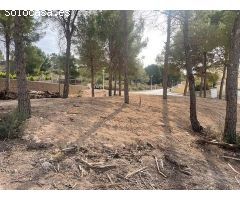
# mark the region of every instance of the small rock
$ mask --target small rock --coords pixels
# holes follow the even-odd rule
[[[41,141],[37,136],[33,136],[32,140],[36,143],[42,142]]]
[[[46,161],[42,163],[42,165],[43,169],[47,171],[53,169],[54,167],[52,164]]]
[[[11,171],[13,174],[16,173],[18,173],[18,171],[19,170],[15,169]]]

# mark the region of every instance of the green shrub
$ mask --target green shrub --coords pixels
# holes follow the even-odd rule
[[[6,72],[0,72],[0,78],[6,78]],[[16,79],[16,74],[9,74],[10,79]]]
[[[45,80],[51,80],[51,77],[47,75],[45,76]]]
[[[19,137],[21,132],[20,129],[20,125],[22,124],[23,120],[23,119],[15,110],[14,112],[6,113],[1,115],[0,118],[0,138],[1,140],[6,139],[11,139]]]
[[[0,78],[6,78],[6,72],[0,72]]]
[[[10,74],[10,79],[16,79],[16,74]]]
[[[30,76],[29,75],[28,80],[32,81],[36,81],[40,79],[39,78],[38,76]]]
[[[34,78],[35,77],[31,76],[27,78],[31,81],[34,81]]]

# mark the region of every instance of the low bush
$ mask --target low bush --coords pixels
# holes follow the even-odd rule
[[[201,89],[200,84],[196,84],[195,87],[195,91],[200,91],[200,87]],[[209,87],[207,83],[206,89],[209,90]],[[204,86],[203,85],[202,90],[204,90]]]
[[[20,136],[21,130],[20,132],[20,127],[23,121],[23,118],[15,111],[13,111],[13,112],[1,114],[0,119],[0,138],[1,140],[8,139],[18,138]]]
[[[6,72],[0,72],[0,78],[6,78]]]
[[[10,74],[10,79],[16,79],[16,74]]]
[[[45,76],[45,80],[51,80],[51,77],[47,75]]]
[[[40,79],[39,78],[38,76],[30,76],[29,75],[28,80],[32,81],[36,81]]]

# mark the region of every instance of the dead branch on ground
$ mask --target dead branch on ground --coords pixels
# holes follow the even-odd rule
[[[158,173],[164,177],[164,178],[168,178],[167,177],[163,172],[161,172],[158,164],[158,160],[156,156],[154,156],[157,169]]]
[[[146,166],[144,167],[143,167],[132,172],[128,173],[125,177],[127,179],[132,176],[146,169],[148,167]]]

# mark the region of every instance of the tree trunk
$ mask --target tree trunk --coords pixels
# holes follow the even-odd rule
[[[202,93],[204,84],[204,71],[205,73],[204,63],[203,66],[200,71],[201,80],[200,83],[200,92],[199,96],[202,97]],[[205,59],[203,55],[203,64],[205,61]]]
[[[114,73],[114,96],[116,96],[117,83],[116,74],[116,70]]]
[[[203,79],[203,73],[201,71],[201,75],[200,86],[200,91],[199,96],[202,97],[203,85],[203,81],[204,77]]]
[[[92,64],[91,67],[91,94],[93,98],[95,96],[94,89],[95,82],[94,79],[94,68]]]
[[[184,91],[184,95],[185,97],[187,93],[188,83],[188,77],[186,77],[186,79]]]
[[[66,38],[67,42],[66,55],[65,72],[64,88],[63,89],[63,98],[68,98],[69,92],[69,71],[70,59],[71,43],[71,38],[70,33],[67,33]]]
[[[224,82],[226,74],[227,65],[225,63],[224,66],[223,73],[220,86],[219,97],[219,99],[222,99],[222,94]]]
[[[207,52],[203,52],[203,65],[204,75],[203,73],[204,77],[204,98],[206,98],[207,83],[207,68],[206,64],[207,60]]]
[[[6,45],[5,43],[6,51],[6,78],[5,87],[6,93],[8,93],[10,88],[10,63],[9,59],[10,51],[10,42],[11,40],[8,32],[7,34],[6,32],[5,39]]]
[[[122,82],[121,77],[121,68],[120,66],[119,73],[119,79],[118,77],[119,83],[119,96],[121,96],[122,83],[120,82]]]
[[[15,16],[15,24],[14,22],[15,28],[14,36],[15,50],[15,60],[17,71],[17,79],[18,99],[18,111],[22,119],[26,119],[30,117],[31,115],[31,107],[30,100],[27,88],[27,83],[25,67],[24,56],[24,45],[23,36],[24,18],[21,16]]]
[[[202,131],[202,127],[199,122],[197,118],[196,105],[195,86],[195,82],[194,77],[192,71],[191,58],[190,54],[189,35],[189,15],[189,11],[184,11],[184,27],[183,31],[184,39],[184,45],[186,61],[186,66],[188,79],[189,83],[190,101],[190,118],[191,124],[193,131],[197,132],[201,132]]]
[[[227,66],[227,81],[226,85],[227,93],[226,111],[225,124],[224,131],[224,135],[223,137],[225,141],[232,144],[236,143],[236,135],[237,113],[237,107],[238,85],[238,71],[239,67],[240,51],[240,13],[238,10],[234,23],[231,36],[230,48],[229,63]]]
[[[165,52],[164,64],[163,77],[163,99],[167,99],[167,95],[168,79],[168,63],[170,47],[170,42],[171,26],[171,11],[168,11],[167,28],[167,38]]]
[[[124,63],[124,103],[129,104],[129,94],[128,81],[129,83],[128,76],[128,33],[128,11],[124,10],[122,11],[121,11],[123,22],[123,38],[124,36],[123,45],[123,51],[124,59],[123,57]]]
[[[112,65],[110,62],[109,69],[109,96],[112,96]]]

